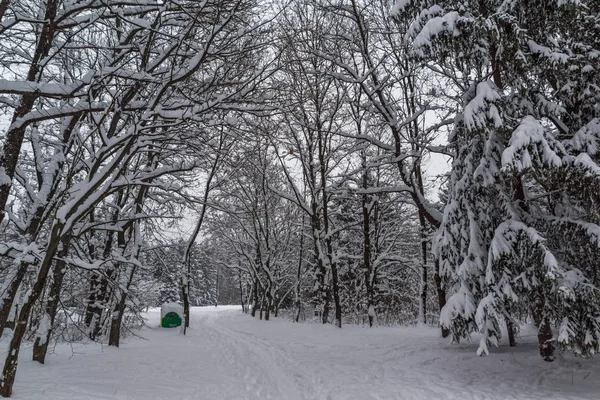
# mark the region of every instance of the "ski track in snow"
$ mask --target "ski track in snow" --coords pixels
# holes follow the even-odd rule
[[[58,345],[55,354],[49,355],[45,367],[30,360],[31,348],[22,351],[13,397],[17,399],[80,400],[114,399],[249,400],[307,400],[462,399],[598,399],[600,391],[600,360],[579,360],[569,355],[560,355],[554,363],[545,363],[537,355],[534,335],[523,334],[516,349],[504,344],[486,357],[476,357],[477,337],[472,343],[453,345],[439,337],[438,329],[428,328],[370,328],[359,326],[346,326],[342,329],[310,323],[296,324],[280,319],[266,322],[241,314],[239,307],[193,308],[191,326],[185,337],[176,329],[158,329],[160,310],[153,310],[148,315],[150,328],[140,332],[146,340],[131,337],[118,349],[92,344]],[[0,343],[0,355],[5,356],[8,341],[4,337]]]

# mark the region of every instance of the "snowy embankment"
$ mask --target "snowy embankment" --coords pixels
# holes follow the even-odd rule
[[[346,325],[343,329],[315,324],[296,324],[281,320],[265,322],[243,315],[238,307],[193,308],[192,325],[187,336],[179,335],[179,329],[158,329],[160,311],[150,311],[148,324],[151,328],[140,332],[145,339],[131,338],[119,349],[92,345],[59,345],[44,366],[30,361],[31,349],[23,351],[14,392],[14,399],[182,399],[283,399],[358,399],[598,399],[600,391],[600,359],[584,360],[561,354],[554,363],[543,362],[536,353],[535,337],[523,335],[517,348],[501,347],[487,357],[476,357],[477,340],[470,344],[452,345],[440,338],[435,328],[372,328]],[[4,338],[0,344],[2,359],[6,356],[7,342]]]

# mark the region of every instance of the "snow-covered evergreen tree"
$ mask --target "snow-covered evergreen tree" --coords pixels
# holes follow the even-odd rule
[[[407,36],[417,56],[430,59],[432,68],[453,81],[462,101],[450,142],[455,151],[449,196],[435,248],[449,291],[449,298],[441,316],[442,323],[452,328],[455,338],[464,337],[475,331],[484,333],[478,353],[488,353],[490,344],[498,344],[502,319],[511,326],[515,309],[527,310],[537,325],[541,356],[551,362],[555,343],[584,356],[597,352],[600,336],[600,299],[598,295],[598,257],[600,253],[599,201],[600,183],[598,148],[600,133],[600,103],[598,61],[600,54],[600,20],[598,3],[574,0],[532,1],[447,1],[441,2],[400,0],[393,8],[399,18],[413,17],[413,22]],[[558,326],[558,339],[553,339],[552,326]]]

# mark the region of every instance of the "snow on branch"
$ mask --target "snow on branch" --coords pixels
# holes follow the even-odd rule
[[[503,124],[502,119],[497,108],[493,103],[501,99],[496,86],[493,82],[489,81],[479,82],[476,88],[476,93],[474,98],[465,106],[464,113],[464,120],[467,127],[470,130],[485,128],[488,124],[487,122],[488,118],[492,120],[495,127],[499,127]]]
[[[516,256],[515,251],[519,240],[522,240],[522,235],[524,235],[533,247],[540,249],[544,257],[540,260],[546,268],[546,274],[549,278],[554,279],[564,275],[554,255],[544,244],[544,238],[539,234],[537,230],[519,221],[513,220],[509,220],[501,223],[496,229],[488,251],[488,262],[486,270],[486,283],[493,284],[495,280],[493,270],[494,263],[498,262],[504,256]]]
[[[406,34],[406,39],[413,38],[412,44],[416,53],[423,56],[426,49],[432,47],[432,42],[437,37],[443,34],[448,33],[456,37],[461,33],[457,27],[457,22],[461,17],[458,12],[452,11],[440,16],[434,16],[443,13],[443,9],[439,5],[435,5],[430,8],[422,11],[418,19],[411,24]]]
[[[0,93],[7,94],[16,94],[21,95],[30,94],[34,94],[42,96],[61,98],[74,96],[77,91],[82,87],[83,83],[65,84],[41,82],[42,83],[27,81],[12,81],[0,79]]]
[[[551,148],[545,133],[545,129],[538,120],[531,116],[526,116],[522,120],[518,127],[513,133],[509,142],[509,146],[502,152],[502,168],[505,169],[513,168],[520,172],[527,169],[532,168],[535,162],[552,167],[560,167],[562,163],[561,159]]]

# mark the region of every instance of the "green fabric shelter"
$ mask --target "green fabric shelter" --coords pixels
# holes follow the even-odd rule
[[[181,326],[182,322],[183,314],[183,307],[176,303],[167,303],[162,305],[161,310],[161,322],[160,326],[164,328],[173,328]]]

